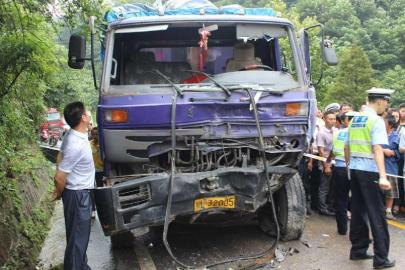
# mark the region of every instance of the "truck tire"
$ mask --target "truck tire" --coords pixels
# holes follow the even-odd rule
[[[135,241],[133,234],[129,231],[121,233],[115,235],[111,235],[110,239],[111,241],[111,245],[113,249],[121,249],[130,248],[134,247],[134,239]]]
[[[287,180],[283,187],[273,194],[273,198],[275,203],[275,207],[280,228],[280,239],[283,241],[287,241],[299,239],[303,233],[306,213],[306,204],[305,193],[301,179],[298,173]],[[268,202],[259,212],[259,225],[263,231],[271,236],[276,236],[277,231],[272,211],[272,206]]]

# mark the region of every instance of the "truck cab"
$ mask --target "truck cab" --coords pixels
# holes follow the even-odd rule
[[[104,43],[103,66],[97,115],[106,182],[95,190],[97,210],[105,234],[115,236],[138,227],[163,225],[167,220],[188,223],[231,224],[255,220],[268,233],[274,233],[276,221],[279,225],[282,239],[290,240],[299,238],[303,231],[305,218],[305,194],[300,177],[296,169],[310,142],[315,121],[316,104],[315,91],[310,82],[303,48],[299,46],[294,28],[290,21],[279,17],[272,9],[247,9],[239,10],[221,8],[190,10],[144,10],[136,16],[114,12],[107,14],[109,21]],[[75,62],[74,55],[70,52],[70,62]]]

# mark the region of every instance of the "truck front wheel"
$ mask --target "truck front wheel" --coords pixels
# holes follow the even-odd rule
[[[283,187],[273,194],[274,202],[280,229],[280,240],[287,241],[299,239],[303,233],[306,213],[306,206],[305,193],[301,179],[298,173],[290,178],[284,185]],[[260,209],[258,216],[260,228],[266,233],[272,236],[276,236],[277,231],[273,216],[271,204],[269,203]]]

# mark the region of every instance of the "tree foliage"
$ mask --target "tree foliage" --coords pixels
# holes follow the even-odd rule
[[[405,77],[405,69],[400,66],[401,65],[397,65],[393,68],[395,69],[390,69],[383,74],[382,86],[388,88],[390,88],[396,90],[394,94],[392,99],[391,106],[394,107],[398,108],[399,104],[404,103],[405,101],[404,79]]]
[[[339,102],[337,103],[346,102],[351,103],[355,108],[359,108],[361,104],[365,104],[366,98],[366,90],[370,89],[373,85],[373,71],[370,63],[363,49],[357,46],[353,46],[347,48],[340,56],[340,62],[338,66],[336,79],[327,94],[325,99],[326,103]]]
[[[44,120],[46,107],[56,107],[61,109],[66,103],[76,100],[83,100],[88,107],[94,109],[97,101],[97,93],[94,89],[89,70],[74,71],[67,68],[67,56],[66,41],[61,38],[64,29],[71,29],[78,28],[80,19],[87,11],[86,6],[91,6],[95,1],[76,1],[75,3],[84,8],[79,12],[72,13],[62,5],[58,5],[58,9],[62,16],[56,18],[54,11],[50,7],[62,2],[49,0],[45,1],[28,0],[24,1],[9,0],[0,3],[0,190],[7,180],[5,177],[13,175],[8,173],[13,164],[13,157],[27,146],[34,143],[37,137],[36,131],[40,123]],[[75,1],[65,1],[71,3]]]
[[[395,87],[387,83],[386,75],[393,76],[398,73],[394,70],[401,70],[404,66],[405,40],[405,16],[402,11],[405,7],[405,0],[386,0],[296,0],[292,5],[303,20],[306,16],[312,16],[325,25],[327,35],[334,40],[338,51],[340,52],[345,51],[353,45],[357,45],[363,49],[369,59],[374,71],[373,75],[377,79],[373,82],[373,86],[382,85],[388,88],[394,88],[398,92],[394,95],[393,104],[398,104],[403,96],[400,92],[404,92],[405,84],[405,78],[396,77],[398,80]],[[339,90],[339,82],[335,78],[331,78],[327,75],[325,79],[329,84],[319,90],[319,97],[326,96],[333,97],[332,92]],[[348,99],[356,98],[356,92],[348,93]],[[347,74],[347,81],[351,80],[349,72]],[[326,101],[321,100],[322,104],[325,105]]]

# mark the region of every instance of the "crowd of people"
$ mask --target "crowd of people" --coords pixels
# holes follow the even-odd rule
[[[318,111],[316,130],[310,149],[313,158],[307,158],[302,161],[300,168],[301,175],[307,195],[307,212],[310,216],[312,211],[318,211],[322,215],[335,216],[338,234],[346,235],[349,230],[348,225],[350,223],[350,238],[352,245],[349,259],[374,259],[374,268],[379,269],[395,266],[395,261],[388,258],[389,242],[389,234],[386,219],[395,220],[398,213],[405,213],[404,178],[405,128],[405,102],[397,108],[388,108],[389,100],[392,90],[372,88],[368,92],[368,105],[362,105],[357,112],[350,103],[333,103]],[[374,254],[370,254],[367,250],[370,243],[368,223],[372,231],[374,246]]]
[[[342,137],[341,131],[347,129],[351,119],[365,108],[363,104],[359,112],[353,111],[353,106],[348,103],[332,103],[325,107],[324,111],[318,110],[317,123],[313,141],[311,147],[311,153],[320,157],[319,159],[308,158],[303,160],[303,166],[301,166],[301,174],[306,188],[308,205],[308,214],[312,214],[312,210],[319,211],[319,214],[335,216],[336,212],[335,206],[337,197],[335,185],[347,185],[347,183],[340,183],[341,175],[347,173],[344,157],[340,156],[339,154],[343,147],[339,145],[339,133]],[[387,145],[383,145],[385,160],[385,167],[388,174],[400,176],[399,177],[387,176],[391,184],[391,189],[386,192],[386,218],[396,220],[395,215],[401,213],[405,213],[404,178],[399,178],[404,176],[404,150],[400,151],[400,141],[403,149],[405,142],[405,102],[397,108],[387,108],[381,117],[384,121],[389,142]],[[350,211],[346,214],[350,217]],[[322,162],[322,157],[326,159]]]

